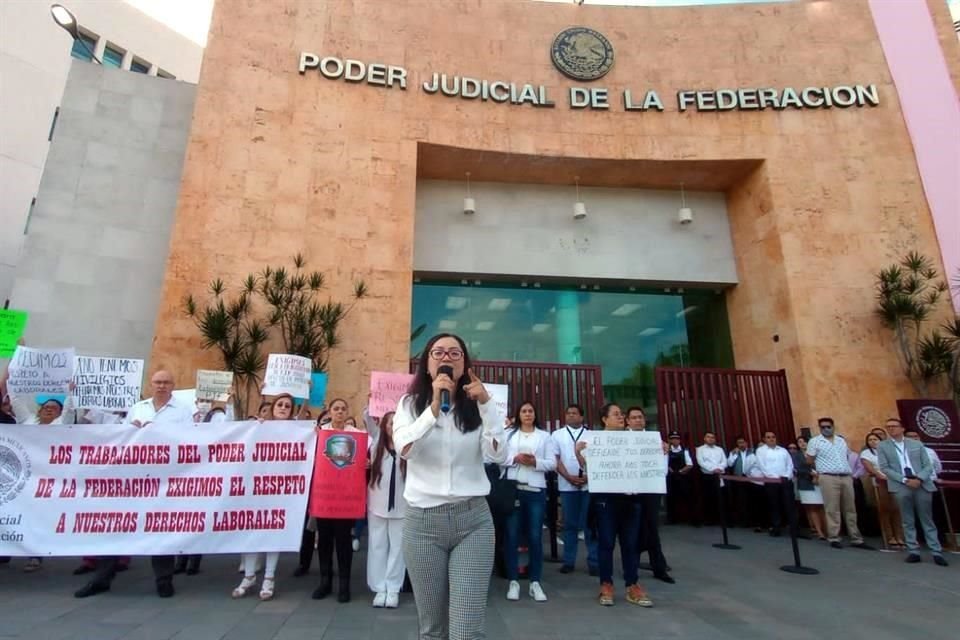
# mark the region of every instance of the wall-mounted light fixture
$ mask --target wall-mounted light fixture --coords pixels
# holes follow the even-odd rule
[[[475,199],[471,196],[470,179],[471,174],[469,171],[465,173],[467,184],[467,195],[464,199],[463,208],[463,213],[466,215],[473,215],[476,211],[476,206]]]
[[[588,213],[584,202],[581,201],[579,189],[579,176],[575,176],[576,196],[576,201],[573,207],[573,216],[574,220],[583,220],[587,218]]]

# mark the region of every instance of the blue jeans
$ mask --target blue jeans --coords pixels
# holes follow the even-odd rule
[[[542,575],[543,560],[542,537],[542,529],[546,500],[546,489],[536,492],[521,490],[517,491],[519,506],[515,508],[506,521],[504,548],[507,575],[509,580],[517,580],[519,576],[519,564],[518,549],[522,532],[524,533],[528,544],[529,556],[528,577],[531,582],[540,582]]]
[[[590,494],[586,491],[559,492],[563,514],[563,541],[564,545],[563,558],[563,566],[575,567],[578,549],[578,531],[584,531],[587,551],[587,560],[588,568],[593,569],[597,568],[597,542],[594,538],[593,532],[586,527],[590,498]]]
[[[593,499],[598,522],[599,536],[598,553],[600,581],[613,583],[613,550],[619,538],[623,574],[626,587],[638,582],[637,543],[641,517],[641,504],[638,496],[631,496],[612,494],[594,494]]]

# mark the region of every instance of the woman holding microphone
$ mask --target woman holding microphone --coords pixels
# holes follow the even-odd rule
[[[404,496],[407,503],[403,539],[404,560],[413,585],[418,612],[420,638],[483,638],[487,597],[494,556],[494,525],[485,497],[491,489],[484,468],[484,456],[500,465],[506,461],[503,423],[483,384],[471,369],[471,361],[462,338],[449,334],[440,334],[428,340],[407,395],[400,400],[394,419],[394,445],[408,464]]]

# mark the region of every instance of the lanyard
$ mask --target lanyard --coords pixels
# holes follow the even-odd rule
[[[569,424],[566,428],[568,434],[573,441],[574,449],[578,442],[585,428],[581,426],[580,430],[575,439],[573,435]]]

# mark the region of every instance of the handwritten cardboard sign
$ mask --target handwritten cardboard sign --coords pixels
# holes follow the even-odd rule
[[[83,409],[98,409],[110,411],[122,411],[128,409],[140,400],[144,361],[140,359],[135,359],[111,357],[77,356],[74,362],[74,384],[73,401],[76,408]]]
[[[509,386],[500,384],[484,383],[484,386],[491,398],[491,401],[496,404],[499,421],[498,424],[504,424],[510,412],[509,405]]]
[[[400,399],[406,392],[413,378],[412,374],[373,371],[371,373],[369,413],[372,417],[381,417],[387,413],[396,410]]]
[[[74,374],[75,353],[73,348],[65,349],[40,349],[18,346],[9,365],[8,392],[13,395],[62,394],[66,392]]]
[[[305,357],[286,354],[269,354],[264,380],[263,395],[276,395],[288,393],[295,398],[305,399],[309,397],[312,363],[310,359]]]
[[[229,394],[233,381],[233,372],[227,371],[205,370],[197,370],[196,392],[196,398],[199,400],[205,400],[221,402],[226,402],[229,398]]]
[[[587,462],[588,486],[591,493],[635,493],[666,494],[666,466],[659,432],[633,431],[590,431],[586,436],[587,444],[585,455]]]
[[[335,518],[352,519],[364,517],[366,510],[366,474],[367,434],[363,432],[332,430],[319,430],[309,505],[309,515],[320,518]]]
[[[0,311],[0,358],[9,358],[13,356],[16,350],[18,343],[24,332],[28,319],[28,313],[24,311],[5,309]]]

